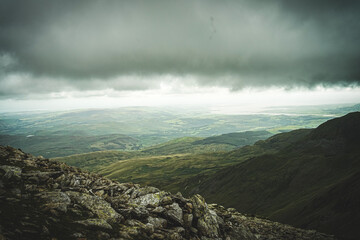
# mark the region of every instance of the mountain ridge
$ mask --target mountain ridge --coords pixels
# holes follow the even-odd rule
[[[334,234],[343,239],[356,239],[360,237],[357,227],[360,223],[360,210],[357,205],[360,201],[360,152],[359,146],[360,126],[360,112],[354,112],[328,121],[301,136],[297,140],[284,145],[276,152],[270,152],[260,156],[256,156],[240,163],[223,169],[211,175],[196,176],[192,179],[186,180],[183,184],[187,186],[185,194],[200,193],[210,201],[214,201],[229,207],[234,207],[243,212],[263,215],[273,220],[287,223],[304,228],[313,228],[328,233]],[[261,144],[279,138],[280,134],[255,144]],[[235,150],[233,154],[241,150]]]
[[[180,193],[175,195],[165,192],[153,187],[141,187],[137,184],[127,183],[119,183],[65,164],[24,153],[20,150],[9,147],[0,146],[0,210],[1,214],[0,223],[0,239],[115,239],[191,239],[226,239],[263,240],[271,238],[282,239],[304,239],[331,240],[335,237],[313,231],[298,229],[285,225],[258,218],[245,216],[232,209],[226,209],[219,205],[206,203],[200,195],[195,195],[188,199],[184,198]]]

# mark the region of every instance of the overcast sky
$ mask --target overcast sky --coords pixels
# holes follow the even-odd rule
[[[16,102],[62,99],[82,99],[98,97],[108,97],[120,100],[126,97],[149,96],[142,104],[151,102],[150,97],[156,95],[157,100],[172,94],[180,103],[182,97],[202,95],[219,96],[224,93],[236,96],[249,94],[249,89],[266,92],[272,89],[294,92],[304,91],[316,93],[320,91],[342,93],[344,97],[352,92],[351,102],[360,101],[360,1],[346,0],[238,0],[234,1],[176,0],[147,0],[141,1],[107,0],[61,0],[0,0],[0,110],[4,110],[9,101]],[[330,99],[336,96],[326,95]]]

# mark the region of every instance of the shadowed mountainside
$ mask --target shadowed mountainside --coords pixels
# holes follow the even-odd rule
[[[279,151],[251,158],[239,164],[221,170],[212,175],[201,175],[185,180],[186,194],[199,193],[206,197],[210,202],[217,202],[229,207],[234,207],[242,212],[258,214],[268,217],[273,220],[284,222],[300,227],[314,229],[333,234],[343,239],[360,239],[358,228],[360,224],[360,136],[360,112],[354,112],[339,118],[330,120],[292,142],[284,141],[289,144],[278,144]],[[278,138],[279,134],[257,144],[264,144]],[[234,155],[239,154],[243,149],[232,151]]]

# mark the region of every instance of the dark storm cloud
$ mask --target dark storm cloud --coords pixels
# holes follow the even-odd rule
[[[282,0],[252,1],[248,0],[230,1],[144,1],[105,1],[89,0],[85,1],[26,0],[20,1],[0,0],[0,82],[4,87],[0,90],[0,94],[23,94],[28,91],[32,92],[53,91],[72,89],[90,89],[115,88],[120,90],[157,87],[157,82],[147,80],[147,76],[170,74],[175,75],[194,75],[198,80],[198,84],[207,85],[219,85],[237,89],[247,86],[285,86],[344,85],[358,84],[360,79],[360,1],[338,1],[332,0],[304,1]],[[116,78],[129,75],[140,75],[130,83]]]

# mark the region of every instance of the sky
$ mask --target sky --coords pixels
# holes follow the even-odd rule
[[[351,103],[360,103],[360,1],[346,0],[258,0],[225,0],[221,1],[209,0],[130,0],[61,0],[0,0],[0,111],[17,111],[42,109],[46,110],[97,107],[172,105],[191,105],[198,104],[259,106],[287,104],[297,105]]]

